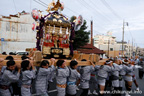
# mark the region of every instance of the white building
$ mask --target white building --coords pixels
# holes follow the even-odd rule
[[[32,30],[32,24],[34,21],[32,17],[31,18],[31,14],[27,13],[24,12],[24,11],[21,13],[16,14],[18,15],[11,15],[7,17],[5,16],[0,16],[0,53],[4,52],[4,51],[8,53],[10,52],[14,52],[20,50],[25,50],[27,48],[35,48],[36,46],[36,32]]]
[[[98,35],[94,36],[94,45],[95,47],[100,48],[100,45],[108,45],[108,43],[111,44],[115,44],[116,42],[115,38],[117,37],[113,37],[110,31],[109,33],[108,31],[107,35]]]
[[[116,41],[116,37],[112,36],[112,32],[107,32],[107,35],[98,35],[94,36],[94,46],[100,49],[101,50],[105,51],[107,56],[108,54],[109,56],[110,57],[114,57],[122,55],[122,42],[118,42]],[[132,55],[132,45],[126,42],[124,42],[123,45],[123,55],[128,56],[126,57],[131,57]],[[133,50],[134,52],[134,47]]]
[[[144,48],[137,47],[136,50],[136,55],[143,56],[144,56]]]

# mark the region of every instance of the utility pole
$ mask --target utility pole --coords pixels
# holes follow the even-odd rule
[[[129,54],[130,59],[131,57],[131,51],[130,40],[128,42]]]
[[[122,58],[123,56],[123,49],[124,37],[124,19],[123,21],[123,29],[122,40]]]
[[[136,56],[136,47],[134,42],[134,56]]]
[[[93,21],[91,19],[91,44],[93,47]]]
[[[133,55],[133,37],[132,39],[132,57]]]
[[[124,54],[123,55],[124,51],[123,53],[124,49],[124,46],[123,48],[124,42],[124,29],[125,23],[126,23],[128,27],[128,22],[124,22],[124,19],[123,22],[123,28],[122,41],[122,58]]]
[[[108,38],[108,58],[109,56],[109,46],[110,40]]]

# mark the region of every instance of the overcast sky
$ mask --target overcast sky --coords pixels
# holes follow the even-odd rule
[[[122,32],[123,20],[129,23],[129,25],[128,27],[125,22],[125,40],[128,42],[128,41],[132,42],[132,38],[133,38],[135,45],[144,48],[144,4],[144,0],[59,0],[64,3],[65,7],[65,9],[61,12],[64,14],[68,17],[75,15],[75,16],[82,15],[83,17],[87,22],[87,26],[90,26],[90,20],[93,20],[94,26],[93,26],[94,31],[93,35],[100,34],[105,34],[109,31],[112,31],[114,36],[117,38],[117,41],[121,41],[122,39]],[[27,12],[31,12],[32,9],[35,8],[39,9],[43,11],[44,11],[43,14],[47,14],[46,9],[46,4],[45,7],[35,2],[35,1],[39,2],[41,1],[47,4],[49,4],[52,0],[6,0],[0,0],[0,15],[4,15],[15,14],[24,10]],[[88,30],[90,30],[90,27],[88,27]],[[58,0],[54,0],[56,1]]]

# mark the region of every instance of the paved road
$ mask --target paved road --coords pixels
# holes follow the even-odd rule
[[[140,79],[139,80],[138,72],[138,68],[135,72],[135,74],[137,79],[136,79],[140,89],[141,94],[131,94],[131,96],[144,96],[144,78]],[[134,82],[132,85],[132,90],[133,92],[136,88]]]
[[[137,93],[137,94],[132,93],[131,96],[144,96],[144,78],[143,79],[139,79],[139,77],[138,77],[138,69],[135,71],[135,74],[137,79],[138,85],[139,85],[140,91],[141,93]],[[57,93],[57,90],[56,90],[56,83],[55,83],[55,79],[53,83],[50,83],[49,96],[56,96]],[[133,85],[132,85],[132,91],[134,91],[136,88],[133,82]],[[77,96],[79,96],[80,93],[81,93],[81,90],[80,91],[78,91]],[[110,94],[108,95],[107,93],[106,95],[103,96],[111,96]],[[89,95],[89,96],[96,96],[96,95]],[[125,90],[125,87],[124,88],[123,90]],[[107,88],[109,90],[110,88]],[[122,96],[125,96],[124,94]],[[125,85],[124,86],[125,86]]]

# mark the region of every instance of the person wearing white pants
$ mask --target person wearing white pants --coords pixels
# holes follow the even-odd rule
[[[115,89],[112,91],[117,91],[118,92],[119,88],[119,74],[120,68],[118,64],[119,64],[119,61],[116,59],[115,59],[113,64],[112,65],[111,77],[112,81],[112,87]],[[119,94],[117,93],[111,95],[113,96],[114,95],[115,96],[115,94]]]
[[[130,63],[129,65],[129,62],[126,58],[123,63],[125,64],[124,69],[126,71],[126,75],[124,77],[125,82],[125,86],[127,90],[127,91],[131,91],[132,85],[132,83],[133,79],[132,81],[133,71],[133,67]],[[126,96],[130,96],[127,92],[126,95]]]

